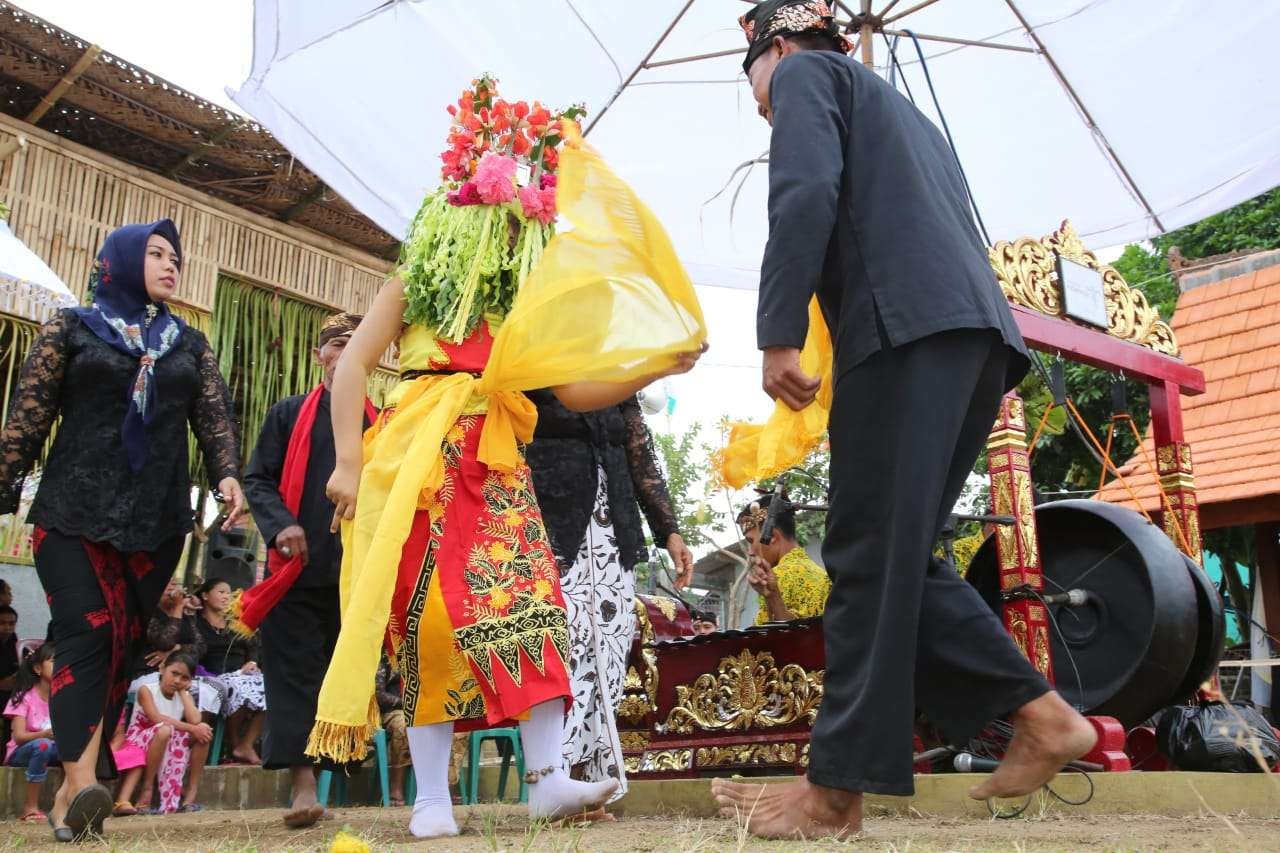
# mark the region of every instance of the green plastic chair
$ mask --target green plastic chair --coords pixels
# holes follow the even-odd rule
[[[527,802],[527,787],[524,780],[525,764],[519,730],[511,727],[484,730],[471,732],[468,739],[468,749],[467,764],[461,769],[465,776],[461,777],[459,787],[463,804],[474,804],[478,802],[481,748],[484,741],[491,740],[495,742],[502,760],[497,794],[499,801],[505,798],[507,779],[513,757],[516,767],[516,772],[519,785],[519,802]]]
[[[390,807],[389,768],[386,731],[380,728],[373,735],[375,754],[381,794],[381,806]],[[317,786],[317,798],[321,806],[328,806],[331,787],[336,787],[335,794],[338,805],[346,805],[346,774],[339,774],[336,778],[336,786],[334,786],[334,772],[329,770],[324,770],[319,775]]]
[[[213,728],[213,736],[206,762],[206,767],[213,767],[218,765],[221,757],[224,737],[225,723],[223,716],[219,713],[215,718],[215,722]]]

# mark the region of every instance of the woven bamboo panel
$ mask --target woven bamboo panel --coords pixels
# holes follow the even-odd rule
[[[172,217],[182,234],[185,265],[177,298],[186,305],[211,312],[219,272],[335,309],[364,312],[389,272],[389,263],[308,230],[272,222],[218,203],[180,185],[146,173],[35,130],[8,117],[0,116],[0,144],[22,131],[30,144],[0,165],[0,198],[11,206],[10,226],[16,235],[39,254],[79,297],[83,295],[92,262],[106,234],[121,224]]]

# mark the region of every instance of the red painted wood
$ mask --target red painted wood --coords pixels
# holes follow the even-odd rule
[[[1152,383],[1173,382],[1186,394],[1195,395],[1205,392],[1204,372],[1178,359],[1155,352],[1145,347],[1109,336],[1105,333],[1041,314],[1016,306],[1010,306],[1016,321],[1028,346],[1050,354],[1059,354],[1071,360],[1115,371],[1122,371],[1129,377]]]
[[[1129,772],[1132,768],[1130,760],[1125,751],[1126,735],[1123,726],[1115,718],[1103,716],[1090,716],[1085,718],[1093,725],[1099,739],[1092,750],[1080,760],[1102,765],[1105,772]]]

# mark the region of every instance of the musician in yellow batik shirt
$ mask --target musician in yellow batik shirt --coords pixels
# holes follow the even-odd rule
[[[770,543],[760,542],[760,535],[773,495],[764,495],[740,511],[737,521],[748,544],[751,563],[748,581],[760,596],[760,602],[755,624],[801,619],[821,615],[831,588],[831,583],[826,571],[811,559],[796,539],[795,510],[785,498],[775,518],[775,524]]]

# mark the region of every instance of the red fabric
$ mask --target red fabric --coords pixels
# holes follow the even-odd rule
[[[300,554],[286,558],[274,547],[269,549],[267,561],[269,576],[260,583],[240,593],[234,618],[234,626],[237,630],[251,634],[256,631],[267,614],[284,596],[296,581],[303,567]],[[321,384],[310,392],[303,403],[289,439],[279,489],[287,510],[296,518],[299,511],[311,449],[311,436],[320,402],[325,389]],[[371,421],[377,417],[377,411],[366,398],[365,403],[366,415]]]

